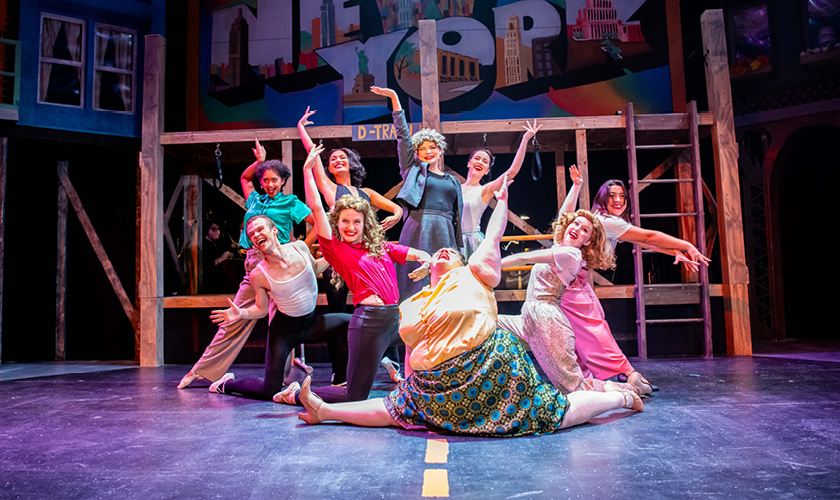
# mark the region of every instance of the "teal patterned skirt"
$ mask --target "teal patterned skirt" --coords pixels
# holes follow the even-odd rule
[[[565,397],[549,383],[543,382],[533,362],[518,339],[511,333],[499,328],[484,344],[445,362],[428,371],[415,371],[384,399],[385,405],[391,416],[403,427],[409,429],[423,428],[478,436],[507,437],[554,432],[560,427],[569,405]]]

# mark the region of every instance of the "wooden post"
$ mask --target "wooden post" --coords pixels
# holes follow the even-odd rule
[[[439,90],[438,63],[436,40],[436,20],[419,20],[421,83],[421,90],[423,127],[440,131]]]
[[[57,252],[56,275],[56,313],[55,336],[55,360],[62,361],[66,359],[65,341],[66,337],[66,325],[65,321],[66,303],[66,282],[67,256],[66,252],[67,240],[67,195],[65,190],[59,182],[57,204]],[[59,161],[59,170],[68,168],[68,161]]]
[[[5,227],[6,182],[7,168],[7,156],[8,138],[2,137],[0,140],[0,364],[2,364],[2,333],[3,291],[4,271],[3,273],[4,263]]]
[[[292,195],[294,183],[293,182],[294,176],[292,167],[293,163],[293,141],[281,141],[281,161],[290,168],[290,177],[284,186],[282,192],[288,195]]]
[[[682,33],[681,26],[681,16],[679,0],[666,0],[666,18],[669,54],[669,63],[673,113],[686,113],[686,96]]]
[[[159,366],[163,364],[163,178],[163,150],[160,141],[164,123],[165,38],[159,35],[145,35],[145,43],[143,108],[142,106],[141,223],[140,338],[140,366]]]
[[[723,10],[706,10],[701,16],[701,27],[705,58],[707,92],[710,110],[714,117],[712,132],[716,178],[719,229],[721,246],[724,306],[726,323],[727,351],[730,355],[752,355],[748,285],[748,271],[746,265],[737,158],[738,148],[735,133]]]
[[[201,46],[200,37],[200,0],[188,0],[186,29],[187,33],[187,44],[186,83],[185,87],[186,101],[186,131],[199,131],[200,103],[200,63],[199,50]]]
[[[135,167],[136,171],[135,188],[135,266],[134,289],[134,307],[139,319],[139,315],[141,308],[140,301],[141,259],[140,261],[141,249],[141,184],[142,154],[138,150],[136,163]],[[135,362],[140,362],[140,328],[135,328]]]
[[[590,210],[590,193],[588,175],[588,161],[587,138],[586,130],[582,129],[575,130],[576,138],[576,144],[577,166],[579,167],[583,182],[581,187],[579,199],[579,208]]]
[[[201,253],[203,234],[202,189],[203,185],[198,174],[199,165],[195,162],[185,165],[186,173],[183,177],[184,181],[183,212],[184,253],[185,259],[184,269],[185,273],[184,280],[188,287],[189,295],[197,295],[201,289]]]
[[[557,150],[553,153],[555,154],[555,159],[557,198],[557,208],[558,214],[565,200],[566,195],[565,168],[564,151]]]

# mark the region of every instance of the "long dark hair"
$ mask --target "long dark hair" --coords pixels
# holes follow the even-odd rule
[[[366,171],[360,160],[360,156],[358,152],[349,148],[338,148],[330,151],[328,158],[334,153],[338,151],[342,151],[347,155],[349,165],[351,185],[355,187],[360,188],[366,177]],[[329,167],[325,169],[327,177],[336,184],[336,180]]]
[[[607,216],[612,215],[608,209],[608,204],[610,197],[609,191],[612,186],[618,186],[622,188],[625,196],[625,208],[623,212],[619,217],[630,223],[630,199],[627,188],[621,180],[616,179],[612,179],[607,181],[602,185],[592,201],[591,210],[594,213]]]

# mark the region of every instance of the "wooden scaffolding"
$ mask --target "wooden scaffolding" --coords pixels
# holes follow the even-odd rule
[[[727,354],[732,355],[751,355],[747,269],[745,259],[737,157],[722,10],[704,12],[701,19],[706,60],[706,73],[710,112],[703,113],[682,113],[647,115],[540,118],[541,152],[555,152],[557,179],[557,207],[561,205],[566,193],[564,152],[574,150],[584,178],[580,201],[581,208],[589,208],[588,150],[625,150],[628,146],[628,129],[634,129],[634,138],[642,144],[670,144],[688,141],[693,119],[700,137],[712,137],[715,165],[715,195],[706,187],[705,194],[717,223],[706,232],[720,237],[723,283],[705,287],[709,295],[723,297],[726,323]],[[279,157],[289,165],[292,159],[305,159],[305,149],[294,144],[300,139],[296,128],[163,133],[163,96],[165,40],[157,35],[148,35],[146,41],[140,190],[139,315],[139,345],[141,366],[157,366],[163,363],[163,308],[224,306],[226,296],[163,297],[163,268],[165,241],[165,218],[172,209],[164,210],[163,184],[163,150],[188,162],[207,163],[214,161],[216,145],[223,143],[228,161],[252,161],[253,137],[258,137],[272,157]],[[434,21],[420,21],[421,80],[424,126],[436,128],[446,136],[452,154],[465,155],[483,145],[484,134],[488,132],[487,145],[495,153],[509,153],[515,150],[521,137],[521,120],[500,120],[439,122],[435,29]],[[348,126],[312,126],[308,130],[313,140],[323,139],[330,147],[352,146],[364,157],[393,157],[393,141],[352,143],[352,128]],[[689,161],[677,152],[650,175],[648,180],[657,177],[670,167],[674,167],[675,178],[688,177]],[[686,286],[645,296],[649,302],[686,303]],[[595,288],[600,298],[633,298],[633,286],[605,286]],[[199,199],[203,183],[195,172],[187,174],[183,187],[192,193],[188,198]],[[524,300],[525,290],[497,291],[498,300]],[[538,232],[512,212],[508,219],[530,235]],[[681,227],[681,237],[697,233],[691,222],[684,222]],[[200,217],[200,207],[190,206],[186,217]],[[396,186],[388,195],[392,198],[398,190]],[[705,354],[711,356],[710,344]]]

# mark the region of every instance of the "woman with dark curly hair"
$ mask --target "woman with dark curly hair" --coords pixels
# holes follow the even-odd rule
[[[314,221],[310,209],[295,196],[284,194],[282,190],[291,175],[289,168],[279,160],[265,160],[267,154],[257,139],[253,151],[257,160],[243,171],[240,180],[246,203],[244,222],[257,215],[266,215],[278,227],[278,238],[281,243],[290,242],[293,225],[305,221],[313,225]],[[220,379],[234,361],[244,345],[256,323],[257,319],[242,319],[220,326],[214,338],[190,372],[181,379],[178,389],[188,387],[196,378],[204,378],[214,382]],[[262,259],[262,254],[257,250],[252,248],[252,244],[244,230],[239,241],[240,247],[248,250],[245,261],[245,276],[239,287],[234,300],[235,306],[247,308],[255,304],[255,294],[250,282],[250,273]],[[258,179],[264,195],[256,191],[253,180]],[[272,305],[268,316],[272,318],[275,310]]]
[[[312,210],[322,255],[352,290],[355,309],[348,328],[347,387],[332,386],[313,389],[324,400],[332,402],[356,401],[367,398],[384,352],[398,337],[399,301],[394,262],[419,261],[424,262],[431,259],[426,252],[386,242],[382,226],[378,222],[368,202],[358,196],[344,195],[337,201],[328,216],[322,205],[312,169],[324,147],[319,145],[312,148],[304,165],[304,183],[307,202]],[[274,402],[295,404],[299,385],[294,383],[274,396]]]
[[[397,130],[397,145],[400,173],[404,182],[396,199],[409,210],[399,238],[401,244],[433,253],[442,248],[461,248],[463,244],[461,222],[463,205],[461,185],[458,179],[444,171],[443,155],[447,145],[444,136],[432,129],[423,129],[410,136],[404,113],[395,90],[373,86],[370,92],[389,98],[392,104],[394,124]],[[400,298],[403,300],[417,293],[429,280],[413,281],[409,276],[417,265],[398,266]]]
[[[506,437],[546,433],[581,424],[600,413],[619,408],[642,410],[644,405],[637,395],[631,392],[574,392],[565,396],[549,383],[542,381],[524,347],[515,336],[497,326],[497,306],[493,289],[499,282],[501,274],[499,243],[507,220],[507,181],[496,194],[498,202],[487,228],[487,237],[467,262],[455,249],[445,248],[435,253],[429,267],[431,285],[400,305],[400,334],[410,348],[410,372],[399,388],[386,397],[342,404],[331,404],[309,392],[309,378],[304,383],[300,398],[307,411],[298,417],[310,424],[336,420],[362,426],[420,428],[477,436]]]

